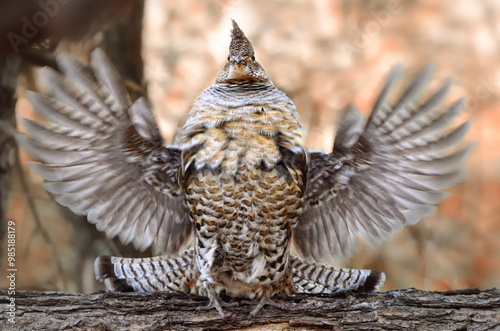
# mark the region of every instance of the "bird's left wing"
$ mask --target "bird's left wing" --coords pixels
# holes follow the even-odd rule
[[[363,116],[353,107],[343,112],[332,153],[310,152],[308,185],[305,195],[304,211],[293,233],[293,248],[300,256],[327,263],[332,262],[335,257],[349,256],[358,249],[360,235],[370,245],[378,244],[382,240],[388,240],[405,226],[414,224],[424,217],[433,213],[438,203],[449,194],[441,191],[451,187],[464,179],[463,162],[471,149],[470,145],[458,148],[471,125],[470,120],[452,129],[451,125],[464,108],[464,100],[460,99],[444,112],[441,105],[451,85],[450,80],[423,104],[418,105],[415,100],[427,84],[432,75],[432,66],[423,70],[395,104],[391,106],[387,103],[387,95],[400,75],[402,70],[398,67],[393,71],[379,97],[366,124]]]
[[[30,169],[48,182],[44,184],[45,189],[57,195],[56,201],[78,214],[87,216],[89,221],[96,224],[98,230],[105,231],[109,238],[118,236],[123,243],[133,243],[137,249],[143,250],[153,245],[154,253],[176,254],[188,245],[192,236],[192,227],[184,202],[184,194],[179,185],[177,177],[181,162],[181,151],[175,148],[163,146],[163,141],[154,117],[146,100],[142,98],[132,103],[123,83],[115,69],[101,50],[95,50],[91,57],[91,66],[83,64],[65,53],[58,56],[58,65],[64,75],[47,71],[47,80],[52,88],[53,98],[31,92],[28,96],[36,111],[50,122],[47,126],[24,118],[19,119],[30,136],[18,134],[16,139],[24,149],[42,163],[30,163]]]

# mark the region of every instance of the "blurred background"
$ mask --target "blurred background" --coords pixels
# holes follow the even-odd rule
[[[316,0],[165,0],[81,1],[53,0],[25,1],[3,1],[0,7],[0,119],[15,124],[15,115],[37,118],[25,96],[27,90],[47,91],[40,73],[41,66],[55,66],[55,54],[66,50],[84,61],[95,47],[103,47],[126,79],[133,96],[147,95],[153,103],[156,116],[167,144],[171,143],[177,127],[183,124],[193,100],[212,83],[226,60],[230,36],[231,18],[235,19],[254,45],[257,57],[275,84],[295,102],[308,135],[307,147],[331,151],[339,112],[351,103],[367,115],[391,67],[398,63],[404,64],[407,74],[401,88],[426,64],[435,63],[437,72],[428,92],[439,87],[445,77],[453,77],[454,83],[447,104],[460,97],[467,97],[467,111],[460,121],[473,117],[474,124],[468,138],[479,143],[467,163],[469,175],[464,182],[451,190],[452,196],[441,204],[435,214],[396,235],[392,241],[374,249],[364,247],[358,255],[341,263],[345,266],[377,269],[387,273],[386,289],[414,287],[429,290],[445,290],[473,287],[488,288],[500,286],[500,2],[493,0],[394,0],[390,1]],[[41,188],[42,180],[27,171],[25,163],[30,158],[16,149],[8,132],[4,127],[0,133],[0,243],[0,275],[6,274],[6,243],[7,221],[15,221],[16,237],[17,290],[52,290],[89,293],[104,287],[94,281],[93,262],[97,255],[146,256],[151,252],[137,252],[131,247],[107,238],[81,217],[60,206]],[[0,288],[8,288],[6,276],[1,276]]]

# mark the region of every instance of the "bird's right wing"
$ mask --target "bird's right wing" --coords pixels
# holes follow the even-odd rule
[[[192,238],[192,226],[184,202],[184,195],[178,183],[178,172],[181,163],[180,150],[164,146],[161,135],[148,103],[142,98],[132,104],[119,75],[102,51],[96,50],[91,55],[91,66],[85,65],[66,54],[58,56],[58,64],[64,76],[49,71],[47,77],[52,88],[53,98],[30,92],[29,98],[36,111],[50,122],[49,126],[24,118],[20,119],[29,136],[18,134],[16,139],[28,153],[41,162],[29,164],[30,169],[48,182],[44,184],[46,190],[57,195],[57,201],[79,215],[87,215],[89,221],[96,224],[97,229],[106,233],[108,237],[118,236],[123,243],[133,243],[137,249],[144,250],[152,245],[155,253],[175,254],[186,247]]]

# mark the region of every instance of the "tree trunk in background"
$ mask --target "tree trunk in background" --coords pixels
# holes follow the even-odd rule
[[[137,84],[142,84],[144,75],[143,70],[144,66],[142,56],[142,31],[144,8],[145,4],[144,1],[134,1],[128,14],[124,17],[116,22],[114,26],[104,31],[104,35],[102,43],[100,46],[110,58],[112,62],[117,68],[123,78],[130,80]]]
[[[11,156],[15,146],[15,142],[10,133],[6,131],[6,126],[15,127],[16,88],[17,84],[19,70],[21,59],[17,57],[8,57],[10,58],[0,59],[0,121],[2,121],[2,125],[0,125],[0,256],[3,256],[3,251],[6,247],[4,241],[7,230],[7,210],[13,165]]]
[[[55,330],[68,329],[113,330],[171,330],[230,330],[234,329],[269,330],[288,330],[292,329],[309,330],[325,329],[334,330],[498,330],[500,326],[500,290],[495,289],[484,291],[473,289],[445,292],[432,292],[410,289],[374,294],[356,294],[340,296],[329,296],[297,295],[285,298],[272,298],[281,308],[265,306],[256,317],[249,321],[248,316],[254,306],[245,304],[235,307],[225,309],[227,319],[223,321],[215,309],[202,309],[209,303],[206,298],[157,292],[144,294],[132,293],[99,293],[87,295],[50,292],[17,292],[15,296],[15,305],[14,325],[9,322],[10,299],[6,291],[0,291],[0,328],[11,330]]]

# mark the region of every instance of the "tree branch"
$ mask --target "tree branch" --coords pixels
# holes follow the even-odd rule
[[[132,329],[136,330],[195,329],[213,329],[222,330],[266,327],[266,330],[294,329],[365,330],[472,330],[500,330],[500,290],[494,289],[483,291],[473,289],[444,292],[428,292],[420,290],[411,289],[391,291],[377,294],[353,294],[338,296],[329,296],[295,295],[284,298],[273,298],[283,309],[267,306],[255,318],[247,320],[253,306],[245,304],[236,307],[226,308],[227,321],[223,321],[214,309],[204,309],[208,302],[206,298],[178,294],[160,293],[121,293],[69,294],[54,292],[16,292],[14,325],[9,322],[10,300],[7,291],[0,291],[0,329],[17,330],[35,330],[88,329],[103,330]]]

